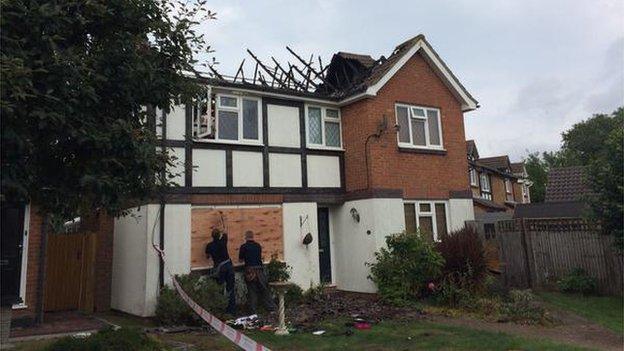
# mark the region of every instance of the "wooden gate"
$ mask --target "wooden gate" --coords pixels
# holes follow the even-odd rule
[[[46,269],[44,299],[44,311],[81,310],[87,312],[93,312],[94,294],[96,239],[96,234],[92,232],[64,234],[49,234],[46,255]]]

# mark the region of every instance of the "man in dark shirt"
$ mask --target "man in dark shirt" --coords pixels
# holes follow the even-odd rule
[[[225,282],[228,295],[228,304],[226,312],[234,316],[236,312],[235,287],[235,276],[232,262],[227,251],[227,244],[228,238],[227,233],[223,233],[218,229],[214,229],[212,232],[212,242],[206,245],[205,252],[207,258],[212,257],[217,282],[221,285]]]
[[[266,308],[270,311],[274,311],[276,306],[270,295],[267,276],[266,276],[262,262],[262,246],[253,240],[254,233],[250,230],[245,233],[246,242],[240,247],[238,260],[245,263],[245,280],[247,285],[249,305],[252,313],[256,313],[258,297],[260,296]]]

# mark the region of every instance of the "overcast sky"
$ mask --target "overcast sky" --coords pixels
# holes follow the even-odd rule
[[[575,123],[596,113],[609,113],[624,104],[624,0],[557,1],[535,0],[501,1],[450,0],[416,1],[346,1],[335,0],[311,1],[227,1],[209,1],[209,8],[217,13],[217,20],[202,24],[201,29],[214,49],[220,71],[234,74],[248,47],[263,60],[270,60],[270,55],[283,60],[291,59],[284,46],[289,46],[304,55],[320,54],[327,63],[332,54],[339,51],[367,54],[377,58],[381,55],[388,56],[396,45],[420,33],[424,35],[464,85],[480,103],[480,109],[465,114],[467,139],[475,139],[482,157],[509,154],[513,161],[521,159],[529,151],[555,150],[560,146],[560,133]]]

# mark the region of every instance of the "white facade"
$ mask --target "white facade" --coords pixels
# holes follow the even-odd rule
[[[267,106],[268,138],[269,144],[270,146],[291,147],[300,147],[301,143],[300,138],[299,108],[295,107],[269,104]]]
[[[233,187],[263,187],[263,156],[261,152],[232,151],[232,159]]]
[[[308,288],[312,285],[318,285],[320,280],[319,265],[317,207],[316,203],[284,203],[282,208],[283,210],[284,260],[292,267],[291,277],[291,281],[295,283],[304,289]],[[313,238],[312,242],[307,246],[303,244],[303,240],[307,233],[311,234]]]
[[[308,187],[333,187],[338,188],[341,186],[340,169],[340,164],[339,157],[331,156],[307,155],[307,169]]]
[[[472,221],[475,219],[473,202],[472,199],[449,199],[449,207],[448,205],[449,213],[449,231],[453,231],[458,230],[464,227],[466,221]]]
[[[297,154],[289,154],[269,153],[269,183],[271,187],[302,187],[301,166],[301,155]]]
[[[226,186],[226,155],[224,150],[200,149],[194,149],[192,154],[194,167],[193,170],[192,181],[194,186],[202,187],[203,186],[209,186],[213,187]]]

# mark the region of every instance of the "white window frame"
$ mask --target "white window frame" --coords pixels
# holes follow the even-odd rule
[[[400,107],[407,108],[408,112],[408,132],[410,141],[409,143],[400,141],[399,136],[400,131],[397,131],[397,140],[398,146],[404,148],[423,149],[444,150],[443,131],[442,127],[441,112],[439,108],[421,106],[396,103],[395,106],[395,119],[396,125],[399,125],[398,116],[398,108]],[[437,112],[438,122],[438,131],[440,139],[440,145],[434,145],[430,143],[429,124],[427,114],[427,110],[432,110]],[[412,126],[411,119],[420,119],[425,121],[425,139],[426,145],[415,145],[414,143],[412,131]],[[425,117],[419,116],[413,116],[412,110],[414,108],[421,109],[425,112]]]
[[[205,141],[232,144],[263,145],[263,136],[262,132],[263,128],[262,102],[260,98],[252,96],[245,96],[226,94],[216,94],[215,115],[215,138],[211,140],[209,139],[201,139]],[[247,139],[243,138],[243,100],[248,100],[255,101],[258,105],[258,139]],[[219,111],[225,111],[236,112],[238,116],[238,140],[222,139],[219,136]],[[237,107],[221,106],[221,97],[232,98],[237,99]]]
[[[478,177],[477,172],[474,168],[470,168],[469,172],[470,176],[470,185],[473,186],[478,187],[479,185],[479,181]]]
[[[488,174],[482,171],[479,175],[481,197],[485,199],[491,200],[492,198],[492,193],[490,181],[490,178]],[[485,192],[489,196],[483,196]],[[487,187],[483,186],[487,184]]]
[[[305,137],[306,147],[310,149],[337,150],[343,150],[343,137],[342,133],[341,112],[339,108],[322,106],[321,105],[305,104],[305,129],[306,135]],[[322,144],[311,143],[309,139],[309,108],[319,108],[321,111],[321,132]],[[340,139],[340,146],[326,146],[327,139],[325,133],[325,124],[327,121],[335,123],[338,123],[339,127]],[[338,112],[338,118],[328,117],[326,112],[329,108],[329,110],[334,110]]]
[[[432,221],[433,237],[435,242],[439,242],[440,238],[438,234],[437,225],[435,206],[437,204],[443,204],[445,208],[445,220],[446,224],[447,232],[450,232],[450,219],[448,201],[405,201],[404,204],[414,204],[415,212],[416,226],[417,230],[420,230],[420,222],[419,217],[431,217]],[[420,212],[420,204],[429,204],[431,210],[428,212]]]

